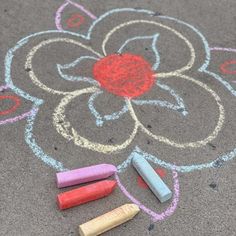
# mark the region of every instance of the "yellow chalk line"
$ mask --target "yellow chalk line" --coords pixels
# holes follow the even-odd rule
[[[190,81],[196,84],[204,89],[211,94],[211,95],[215,100],[218,106],[219,110],[219,116],[217,124],[213,132],[206,138],[205,139],[193,142],[185,143],[178,143],[165,137],[156,135],[151,132],[147,129],[144,126],[138,119],[133,109],[132,105],[130,101],[127,103],[132,117],[137,124],[138,124],[142,131],[148,135],[156,140],[167,144],[178,148],[185,148],[190,147],[195,148],[200,147],[205,145],[209,142],[216,138],[220,130],[222,129],[225,117],[225,113],[223,105],[221,104],[221,100],[219,96],[210,88],[205,84],[192,78],[188,76],[179,74],[177,77]],[[158,78],[160,78],[159,75]]]
[[[70,122],[66,120],[65,111],[67,105],[75,98],[83,94],[92,93],[98,91],[99,89],[95,87],[89,87],[91,88],[86,88],[81,90],[75,91],[71,93],[66,95],[60,102],[58,106],[56,108],[53,115],[53,124],[55,127],[58,133],[68,140],[72,140],[75,144],[81,147],[89,149],[95,151],[103,153],[109,153],[121,150],[125,148],[131,143],[135,136],[137,132],[138,128],[138,122],[135,121],[134,128],[131,134],[127,140],[121,144],[115,145],[106,145],[94,142],[92,142],[89,140],[79,135],[76,130],[72,127],[71,126]]]
[[[124,27],[134,24],[139,24],[144,23],[156,25],[166,29],[169,30],[175,34],[180,38],[184,40],[184,41],[187,45],[190,51],[190,59],[186,66],[182,67],[182,68],[172,72],[168,72],[158,73],[159,76],[164,78],[165,77],[173,76],[176,74],[182,73],[183,72],[189,69],[193,66],[195,59],[195,51],[192,45],[187,38],[186,38],[180,33],[174,29],[165,25],[162,24],[154,21],[142,20],[132,20],[134,21],[129,21],[119,25],[114,28],[110,31],[108,33],[105,37],[102,44],[102,49],[105,56],[107,55],[106,50],[106,45],[108,41],[112,35],[114,33],[118,30]]]
[[[66,95],[72,93],[70,92],[65,92],[57,90],[50,88],[41,82],[37,77],[34,72],[32,64],[32,61],[35,55],[39,49],[43,47],[52,43],[61,42],[69,43],[80,46],[81,47],[93,53],[99,57],[102,58],[103,56],[99,54],[99,53],[95,51],[90,47],[83,44],[78,41],[66,38],[53,38],[55,39],[51,39],[44,41],[43,41],[39,44],[31,49],[27,56],[25,65],[25,69],[28,69],[29,71],[29,75],[33,83],[42,89],[50,93],[55,94]]]

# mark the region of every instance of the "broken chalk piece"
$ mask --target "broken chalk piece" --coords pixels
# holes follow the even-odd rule
[[[95,180],[104,179],[114,174],[117,170],[115,166],[110,164],[98,164],[100,165],[95,165],[78,169],[68,171],[64,172],[60,172],[56,174],[57,186],[59,188],[61,188],[79,184],[93,181]]]
[[[150,188],[155,195],[160,201],[162,203],[168,200],[172,197],[172,192],[155,171],[152,167],[147,161],[146,159],[140,156],[134,156],[132,159],[132,163],[135,168]]]
[[[99,235],[115,227],[132,219],[140,210],[138,206],[134,204],[125,204],[105,214],[93,219],[90,221],[83,224],[79,226],[79,232],[81,236],[94,236]]]
[[[114,189],[115,189],[116,185],[116,181],[112,180],[104,180],[91,184],[66,192],[58,194],[57,199],[58,205],[61,210],[67,209],[76,206],[92,201],[102,198],[111,194]]]

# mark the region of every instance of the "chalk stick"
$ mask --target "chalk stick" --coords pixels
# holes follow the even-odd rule
[[[57,186],[59,188],[61,188],[75,185],[83,183],[90,182],[96,180],[104,179],[114,174],[117,170],[115,166],[110,164],[98,164],[100,165],[95,165],[82,168],[68,171],[64,172],[60,172],[56,174]]]
[[[132,163],[135,168],[137,171],[139,173],[150,188],[154,194],[160,201],[162,203],[168,200],[172,197],[172,192],[159,176],[154,170],[150,164],[148,163],[146,159],[140,156],[136,156],[132,158]]]
[[[85,203],[99,199],[107,196],[110,195],[115,188],[116,186],[116,181],[112,180],[104,180],[98,182],[81,187],[73,190],[58,194],[57,199],[58,205],[61,210],[67,209],[73,207],[78,206]]]
[[[99,235],[132,219],[140,210],[138,206],[134,204],[125,204],[109,212],[83,224],[79,226],[79,230],[80,236],[94,236]]]

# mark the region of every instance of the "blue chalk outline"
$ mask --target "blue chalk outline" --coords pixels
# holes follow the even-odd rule
[[[77,81],[75,82],[81,81],[91,83],[91,84],[99,86],[99,83],[95,80],[92,78],[85,77],[81,76],[73,76],[65,74],[64,74],[62,70],[67,69],[73,68],[74,67],[78,65],[81,61],[86,60],[98,60],[98,58],[90,56],[81,56],[74,61],[68,64],[63,65],[59,64],[57,64],[57,68],[58,72],[63,79],[65,80],[72,81]]]
[[[121,110],[117,112],[115,112],[109,115],[106,115],[102,117],[96,109],[95,110],[94,104],[94,100],[101,94],[103,94],[103,90],[102,92],[101,90],[96,92],[91,95],[88,101],[88,106],[90,110],[90,111],[94,116],[96,119],[96,125],[102,127],[104,123],[104,121],[109,121],[118,119],[128,111],[128,107],[125,101],[125,104]]]
[[[152,43],[151,46],[153,53],[154,51],[155,58],[155,62],[152,67],[152,70],[156,71],[158,69],[160,62],[160,56],[156,48],[156,44],[159,36],[159,34],[153,34],[155,35],[147,36],[139,36],[130,38],[125,41],[118,51],[118,53],[122,53],[123,50],[127,44],[133,41],[139,40],[152,39]]]
[[[8,86],[18,95],[28,100],[33,102],[33,108],[38,109],[43,104],[44,100],[32,96],[14,85],[11,76],[11,67],[15,52],[22,47],[32,38],[42,35],[54,33],[57,34],[62,34],[80,37],[89,40],[93,29],[98,23],[108,16],[114,13],[121,12],[127,12],[146,13],[150,15],[154,15],[154,12],[146,10],[138,10],[130,8],[126,8],[122,9],[114,9],[107,12],[94,21],[88,31],[87,35],[78,34],[66,31],[50,30],[36,33],[28,36],[22,39],[12,48],[7,52],[5,59],[5,81]],[[163,161],[156,157],[144,152],[140,149],[136,147],[131,154],[131,157],[136,152],[140,153],[147,158],[151,158],[158,164],[166,168],[171,169],[175,169],[180,172],[188,172],[196,170],[200,170],[206,168],[215,167],[214,164],[218,161],[228,161],[233,159],[236,155],[236,148],[229,152],[224,155],[220,156],[215,160],[211,162],[202,164],[193,165],[177,166],[173,164]],[[41,147],[38,146],[33,136],[33,128],[34,120],[36,116],[37,112],[35,114],[31,115],[27,118],[27,124],[25,128],[25,140],[35,155],[46,164],[55,169],[60,171],[65,169],[62,163],[57,161],[53,158],[44,153]],[[157,16],[164,19],[171,20],[188,27],[194,31],[201,39],[205,47],[206,57],[205,63],[199,68],[199,71],[211,75],[218,81],[226,87],[232,94],[232,95],[236,96],[236,92],[230,84],[222,79],[220,76],[214,73],[207,70],[210,60],[210,49],[207,42],[205,38],[196,28],[189,24],[174,18],[166,16]]]
[[[230,84],[217,74],[213,72],[207,70],[207,68],[209,65],[211,56],[210,53],[210,48],[208,43],[206,39],[200,31],[193,26],[183,21],[176,19],[172,17],[166,16],[158,16],[161,18],[170,20],[184,25],[192,29],[201,39],[203,43],[205,48],[206,58],[204,63],[198,70],[199,72],[203,72],[208,74],[210,75],[222,84],[230,91],[232,95],[236,96],[236,91]]]
[[[132,102],[133,103],[137,105],[154,105],[162,107],[166,107],[166,108],[174,110],[179,112],[184,116],[188,115],[188,112],[185,107],[183,99],[172,89],[168,86],[164,84],[161,84],[159,80],[157,80],[156,85],[162,89],[168,91],[175,99],[178,105],[175,105],[167,101],[159,100],[141,100],[135,99],[131,100]]]
[[[130,164],[133,157],[137,155],[140,155],[147,160],[148,160],[164,168],[171,170],[175,170],[182,173],[191,172],[197,170],[201,170],[207,168],[215,168],[227,161],[232,160],[236,155],[236,148],[230,152],[224,155],[219,156],[218,158],[213,161],[206,163],[194,165],[176,165],[162,160],[158,157],[150,154],[143,151],[137,146],[136,146],[130,155],[122,164],[118,165],[117,170],[118,168],[118,173],[122,173]]]
[[[64,168],[62,163],[58,161],[44,153],[43,149],[36,143],[33,133],[33,130],[34,122],[36,118],[38,111],[39,107],[35,106],[34,109],[35,110],[31,115],[27,117],[27,123],[25,129],[25,139],[26,143],[30,146],[34,154],[46,164],[51,167],[59,171],[63,171],[68,170]]]

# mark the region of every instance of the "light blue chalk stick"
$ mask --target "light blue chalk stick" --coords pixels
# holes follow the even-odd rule
[[[134,156],[132,159],[132,163],[135,168],[137,171],[142,177],[147,184],[158,199],[159,199],[161,203],[165,202],[171,198],[172,196],[172,192],[159,176],[154,170],[150,164],[148,163],[146,159],[140,156]]]

